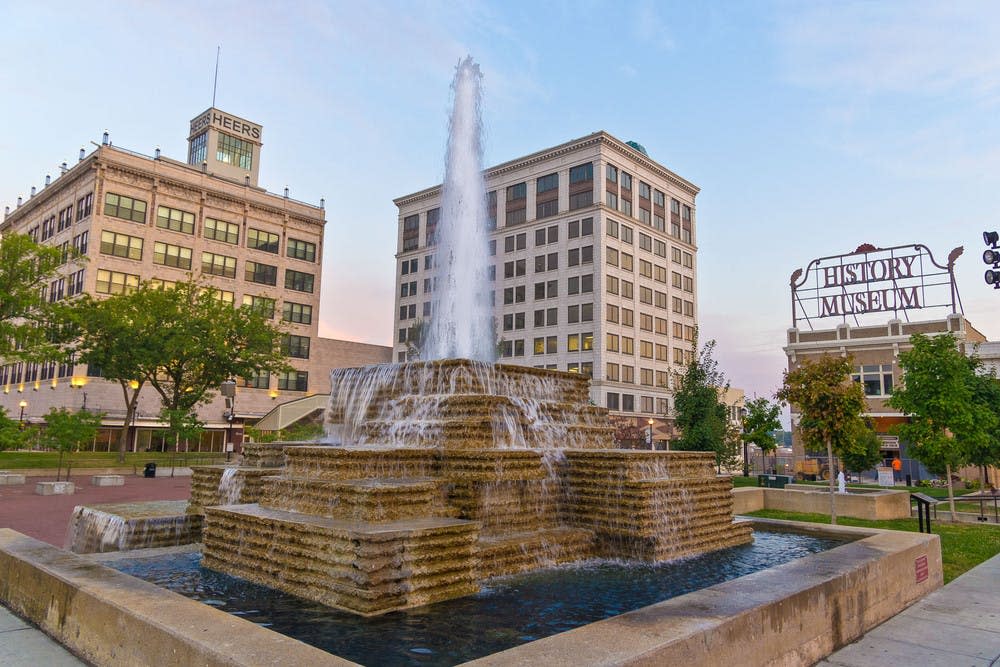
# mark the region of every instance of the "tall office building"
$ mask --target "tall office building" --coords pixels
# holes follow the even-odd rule
[[[46,288],[51,302],[79,294],[112,295],[135,289],[143,280],[168,285],[197,275],[217,291],[218,299],[235,304],[254,304],[269,310],[288,330],[282,345],[294,370],[274,377],[266,373],[239,382],[235,413],[237,426],[262,416],[281,400],[329,391],[328,368],[334,365],[350,365],[389,360],[386,348],[317,337],[325,208],[273,194],[258,186],[262,126],[211,107],[190,122],[188,162],[166,159],[157,148],[153,158],[111,145],[106,133],[102,144],[69,168],[64,162],[57,179],[46,177],[45,186],[4,215],[0,233],[24,233],[45,244],[78,251],[87,261],[68,261]],[[120,387],[99,378],[99,369],[55,362],[38,364],[9,363],[0,367],[0,403],[10,415],[18,415],[23,401],[29,421],[41,420],[50,407],[84,408],[106,412],[101,438],[110,441],[122,426],[124,407]],[[160,398],[148,387],[140,397],[134,448],[153,446]],[[199,416],[209,427],[201,447],[220,449],[226,426],[221,399],[200,408]]]
[[[639,143],[623,142],[602,131],[486,169],[485,173],[490,234],[491,276],[498,354],[500,362],[582,373],[592,377],[592,401],[646,429],[652,418],[657,440],[673,437],[669,418],[672,406],[671,374],[690,359],[697,321],[695,198],[700,189],[649,157]],[[399,211],[396,273],[395,356],[398,362],[419,354],[419,342],[412,337],[434,314],[436,232],[442,197],[441,185],[395,199]]]

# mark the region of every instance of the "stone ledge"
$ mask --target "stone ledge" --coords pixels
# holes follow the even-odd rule
[[[35,494],[44,496],[53,495],[73,495],[75,492],[75,483],[66,481],[60,481],[56,482],[37,482],[35,488]]]
[[[117,486],[124,486],[125,481],[123,475],[93,475],[91,478],[91,484],[94,486],[104,487]]]
[[[124,667],[201,665],[207,667],[304,665],[345,667],[356,664],[221,611],[71,554],[9,529],[0,529],[0,570],[6,574],[0,581],[0,601],[92,664]]]
[[[0,475],[0,486],[15,485],[20,485],[25,483],[25,475],[23,474],[6,472],[2,472]]]

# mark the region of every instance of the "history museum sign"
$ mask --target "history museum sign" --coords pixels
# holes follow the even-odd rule
[[[870,314],[892,312],[895,317],[909,320],[908,311],[915,309],[949,309],[945,315],[959,311],[961,307],[954,280],[953,263],[962,253],[962,247],[952,249],[946,265],[937,264],[928,248],[920,244],[883,248],[864,244],[851,253],[814,259],[804,270],[796,269],[791,278],[793,327],[804,319],[812,329],[812,320],[838,317],[845,321],[850,319],[857,325],[872,319]]]

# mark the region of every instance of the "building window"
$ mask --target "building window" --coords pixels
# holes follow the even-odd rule
[[[92,214],[93,194],[91,193],[81,198],[77,201],[77,210],[76,221],[79,222]]]
[[[241,169],[248,172],[252,171],[253,157],[253,144],[224,133],[219,133],[216,158],[218,162],[231,165],[237,166]],[[200,160],[194,164],[201,164]]]
[[[437,244],[437,229],[440,218],[440,208],[436,208],[427,211],[426,215],[425,232],[425,246],[432,246]]]
[[[309,353],[310,341],[309,337],[291,334],[282,336],[281,343],[281,352],[286,356],[294,358],[309,359]]]
[[[292,371],[279,373],[278,378],[278,390],[299,391],[304,392],[308,390],[308,372],[304,371],[298,371],[294,370]]]
[[[268,389],[270,384],[270,371],[260,371],[255,374],[244,378],[244,387],[260,389]]]
[[[260,296],[244,294],[242,304],[251,308],[268,319],[273,319],[275,312],[276,299]]]
[[[247,261],[245,265],[245,281],[274,286],[276,285],[277,267],[261,263],[251,261]]]
[[[619,394],[615,392],[609,392],[606,397],[607,409],[616,411],[619,410]]]
[[[536,182],[536,193],[542,193],[558,189],[558,173],[553,173],[538,178]]]
[[[133,260],[141,260],[143,247],[143,238],[135,237],[108,231],[102,231],[100,253]]]
[[[157,212],[157,226],[161,228],[183,233],[190,234],[194,234],[194,214],[184,211],[163,206],[159,206]]]
[[[188,163],[192,165],[200,165],[207,160],[207,139],[208,133],[207,130],[191,139],[189,153],[189,159]]]
[[[105,270],[97,270],[95,292],[105,294],[126,294],[134,292],[139,286],[139,276],[137,275]]]
[[[880,365],[865,365],[857,367],[857,372],[852,374],[852,379],[856,382],[863,384],[866,396],[871,397],[888,396],[892,394],[893,388],[893,376],[891,364],[882,364]]]
[[[147,202],[110,192],[106,194],[105,201],[104,214],[110,216],[132,221],[139,223],[145,223],[146,218]]]
[[[153,263],[155,264],[188,270],[192,269],[192,249],[155,241]],[[233,265],[233,275],[229,277],[235,277],[235,259]]]
[[[314,275],[289,269],[285,270],[285,288],[302,292],[312,293],[314,288]]]
[[[210,239],[230,244],[238,244],[239,238],[239,225],[206,217],[204,228],[204,237]]]
[[[230,278],[235,278],[236,274],[236,258],[219,254],[207,252],[202,252],[202,265],[201,269],[203,274],[220,276]]]
[[[282,320],[302,324],[311,324],[313,307],[307,304],[302,304],[285,301],[283,306]]]
[[[411,215],[405,217],[403,221],[403,251],[416,250],[419,246],[419,215]]]
[[[611,165],[607,165],[606,170],[606,180],[613,183],[618,183],[618,169]]]
[[[247,233],[247,247],[269,253],[278,254],[279,250],[280,238],[279,234],[253,228],[250,228]]]
[[[85,269],[81,269],[70,275],[67,295],[70,296],[83,293],[83,288],[85,272]]]
[[[316,253],[316,244],[302,240],[290,238],[287,243],[287,256],[291,258],[302,260],[310,262],[314,262]]]
[[[569,173],[569,183],[574,184],[593,180],[593,163],[585,163],[587,164],[578,165],[570,168]]]

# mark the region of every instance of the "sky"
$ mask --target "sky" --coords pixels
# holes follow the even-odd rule
[[[1000,6],[989,2],[631,2],[614,5],[584,0],[539,2],[319,2],[11,2],[0,0],[0,206],[12,205],[108,129],[113,144],[149,155],[159,146],[167,157],[185,160],[188,122],[212,103],[216,49],[221,46],[216,105],[264,126],[259,184],[311,204],[325,197],[326,213],[320,335],[387,345],[392,343],[397,212],[392,199],[442,182],[450,83],[458,60],[472,54],[484,72],[485,165],[496,164],[600,130],[641,143],[653,159],[702,188],[697,200],[699,316],[702,340],[715,339],[721,369],[749,395],[769,396],[778,388],[786,361],[782,348],[790,322],[789,275],[815,258],[853,251],[862,242],[884,247],[923,242],[941,262],[955,246],[966,247],[955,269],[965,314],[990,340],[1000,340],[1000,292],[983,284],[982,231],[1000,229]]]

